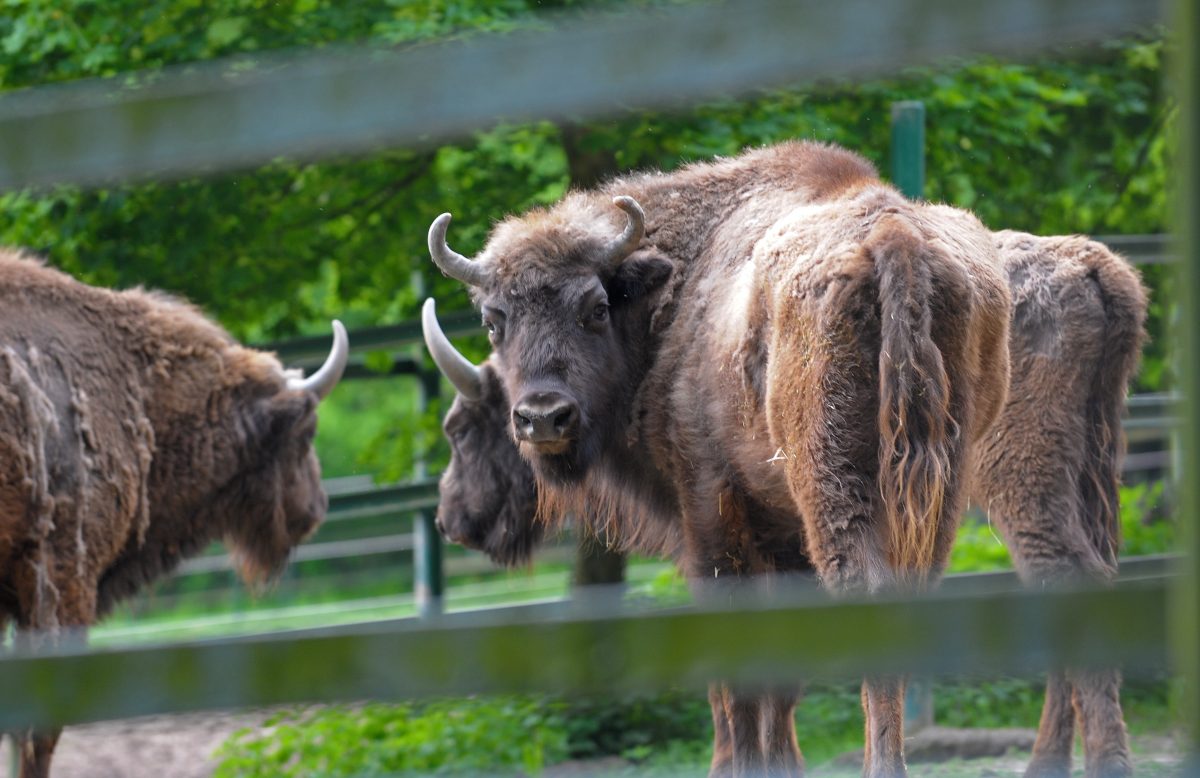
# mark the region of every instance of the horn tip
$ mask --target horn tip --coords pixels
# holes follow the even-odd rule
[[[614,205],[629,214],[642,214],[643,210],[638,202],[633,197],[626,195],[620,195],[613,198]]]

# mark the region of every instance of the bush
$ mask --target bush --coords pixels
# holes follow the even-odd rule
[[[218,748],[216,778],[319,777],[419,773],[458,774],[538,774],[545,764],[566,758],[568,741],[560,706],[539,698],[501,697],[440,701],[420,704],[337,706],[284,712],[273,717],[262,729],[242,730]]]

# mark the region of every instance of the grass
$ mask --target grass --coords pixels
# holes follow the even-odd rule
[[[708,706],[702,693],[673,692],[659,695],[587,700],[546,697],[467,698],[424,705],[371,705],[359,711],[338,707],[305,711],[286,718],[288,728],[244,732],[222,746],[220,777],[231,778],[302,774],[279,771],[279,764],[304,764],[304,775],[355,775],[351,767],[389,760],[397,771],[406,760],[434,753],[440,761],[422,763],[427,771],[452,774],[470,772],[480,767],[480,748],[496,748],[488,774],[535,774],[530,765],[549,768],[570,758],[581,765],[600,764],[603,769],[571,775],[704,776],[710,755],[711,730]],[[857,683],[813,684],[797,711],[797,733],[812,775],[839,778],[860,774],[860,769],[836,758],[862,748],[862,720]],[[1003,678],[942,683],[935,686],[935,709],[941,726],[1035,727],[1041,703],[1041,682]],[[1170,738],[1170,708],[1167,682],[1160,679],[1128,683],[1123,696],[1139,775],[1166,776],[1178,773],[1169,761],[1179,757],[1179,749]],[[1028,757],[1023,753],[997,758],[921,765],[913,774],[936,777],[1020,774]],[[503,733],[503,747],[451,748],[475,732]],[[417,749],[417,756],[395,752],[400,749]]]

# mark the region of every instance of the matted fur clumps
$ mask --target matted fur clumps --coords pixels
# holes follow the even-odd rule
[[[0,566],[0,613],[25,629],[89,625],[116,603],[217,538],[227,540],[249,580],[265,581],[285,564],[290,550],[323,519],[326,505],[312,448],[316,400],[311,392],[288,389],[285,374],[275,356],[243,348],[195,307],[168,295],[138,289],[118,292],[87,286],[18,251],[2,248],[0,256]]]

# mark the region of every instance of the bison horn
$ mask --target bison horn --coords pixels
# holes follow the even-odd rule
[[[613,199],[613,203],[628,215],[628,223],[623,233],[606,248],[605,255],[608,264],[614,268],[620,265],[639,245],[645,233],[645,222],[644,211],[634,198],[627,196],[618,196]]]
[[[479,369],[454,348],[438,323],[435,310],[435,301],[429,297],[423,304],[422,313],[422,328],[427,347],[437,366],[464,398],[471,401],[478,401],[482,396],[482,381]]]
[[[327,396],[341,379],[348,361],[349,349],[346,329],[340,321],[334,319],[332,323],[334,336],[331,350],[323,365],[313,374],[307,378],[289,378],[288,388],[295,390],[312,391],[319,399]]]
[[[434,220],[428,232],[428,246],[432,259],[443,273],[470,286],[483,286],[490,275],[485,267],[468,259],[449,248],[446,242],[446,234],[451,217],[451,213],[444,213]]]

